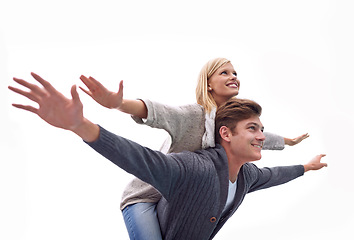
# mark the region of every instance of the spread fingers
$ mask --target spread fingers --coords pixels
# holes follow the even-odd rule
[[[17,88],[11,86],[7,87],[12,91],[26,97],[31,100],[38,103],[39,102],[39,98],[33,93],[31,92],[27,92]]]
[[[31,106],[27,105],[16,104],[12,104],[12,106],[13,106],[20,109],[26,110],[32,112],[36,114],[38,114],[38,109],[35,108]]]

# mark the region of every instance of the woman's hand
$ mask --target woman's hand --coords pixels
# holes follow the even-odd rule
[[[109,108],[114,108],[119,109],[123,101],[123,81],[120,81],[119,88],[118,92],[114,92],[110,91],[106,88],[98,81],[92,77],[87,78],[83,75],[81,76],[80,77],[81,81],[87,86],[88,90],[86,90],[81,87],[79,87],[80,89],[90,96],[97,102],[103,106]]]
[[[310,136],[309,135],[307,132],[306,134],[304,134],[298,137],[292,139],[286,138],[284,138],[284,141],[286,145],[293,146],[299,143]]]
[[[120,81],[119,88],[118,92],[112,92],[105,88],[102,84],[92,77],[88,78],[82,75],[80,78],[85,85],[86,85],[89,90],[86,90],[80,87],[80,89],[93,98],[97,102],[103,106],[111,109],[112,108],[120,110],[122,112],[138,117],[143,118],[147,118],[147,109],[144,102],[140,100],[135,100],[123,99],[123,81]]]

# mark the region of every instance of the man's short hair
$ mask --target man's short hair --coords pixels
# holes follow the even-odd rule
[[[226,102],[226,103],[219,107],[216,113],[215,122],[215,143],[221,143],[221,137],[219,131],[222,126],[226,126],[233,132],[238,122],[252,117],[261,115],[262,109],[260,105],[252,100],[232,98]]]

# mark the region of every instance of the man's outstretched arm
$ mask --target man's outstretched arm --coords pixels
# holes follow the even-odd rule
[[[60,128],[74,132],[98,152],[126,171],[153,185],[167,198],[173,194],[173,189],[175,189],[178,181],[184,173],[182,164],[178,161],[159,152],[151,150],[129,140],[113,134],[101,128],[87,119],[83,115],[83,106],[80,100],[75,85],[71,89],[72,100],[67,98],[53,87],[50,83],[46,81],[36,74],[30,73],[43,87],[38,86],[21,79],[14,78],[14,81],[30,90],[28,92],[14,87],[9,86],[9,89],[37,103],[40,107],[36,108],[28,105],[14,104],[12,106],[34,113],[51,125]]]
[[[312,170],[319,170],[323,168],[323,167],[327,167],[327,163],[321,162],[322,158],[327,155],[321,154],[316,156],[310,161],[306,164],[302,165],[286,166],[275,167],[269,168],[268,167],[262,168],[257,168],[254,164],[250,165],[253,170],[253,175],[252,175],[255,180],[250,189],[250,192],[271,187],[283,184],[303,175],[306,172]]]

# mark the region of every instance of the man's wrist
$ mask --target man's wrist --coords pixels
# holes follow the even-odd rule
[[[311,167],[311,165],[307,164],[302,165],[304,166],[304,172],[306,172],[312,170]]]
[[[93,142],[97,140],[99,136],[100,130],[98,125],[93,123],[87,119],[85,118],[84,118],[82,123],[76,127],[71,131],[73,132],[83,139],[84,141],[89,142]]]

